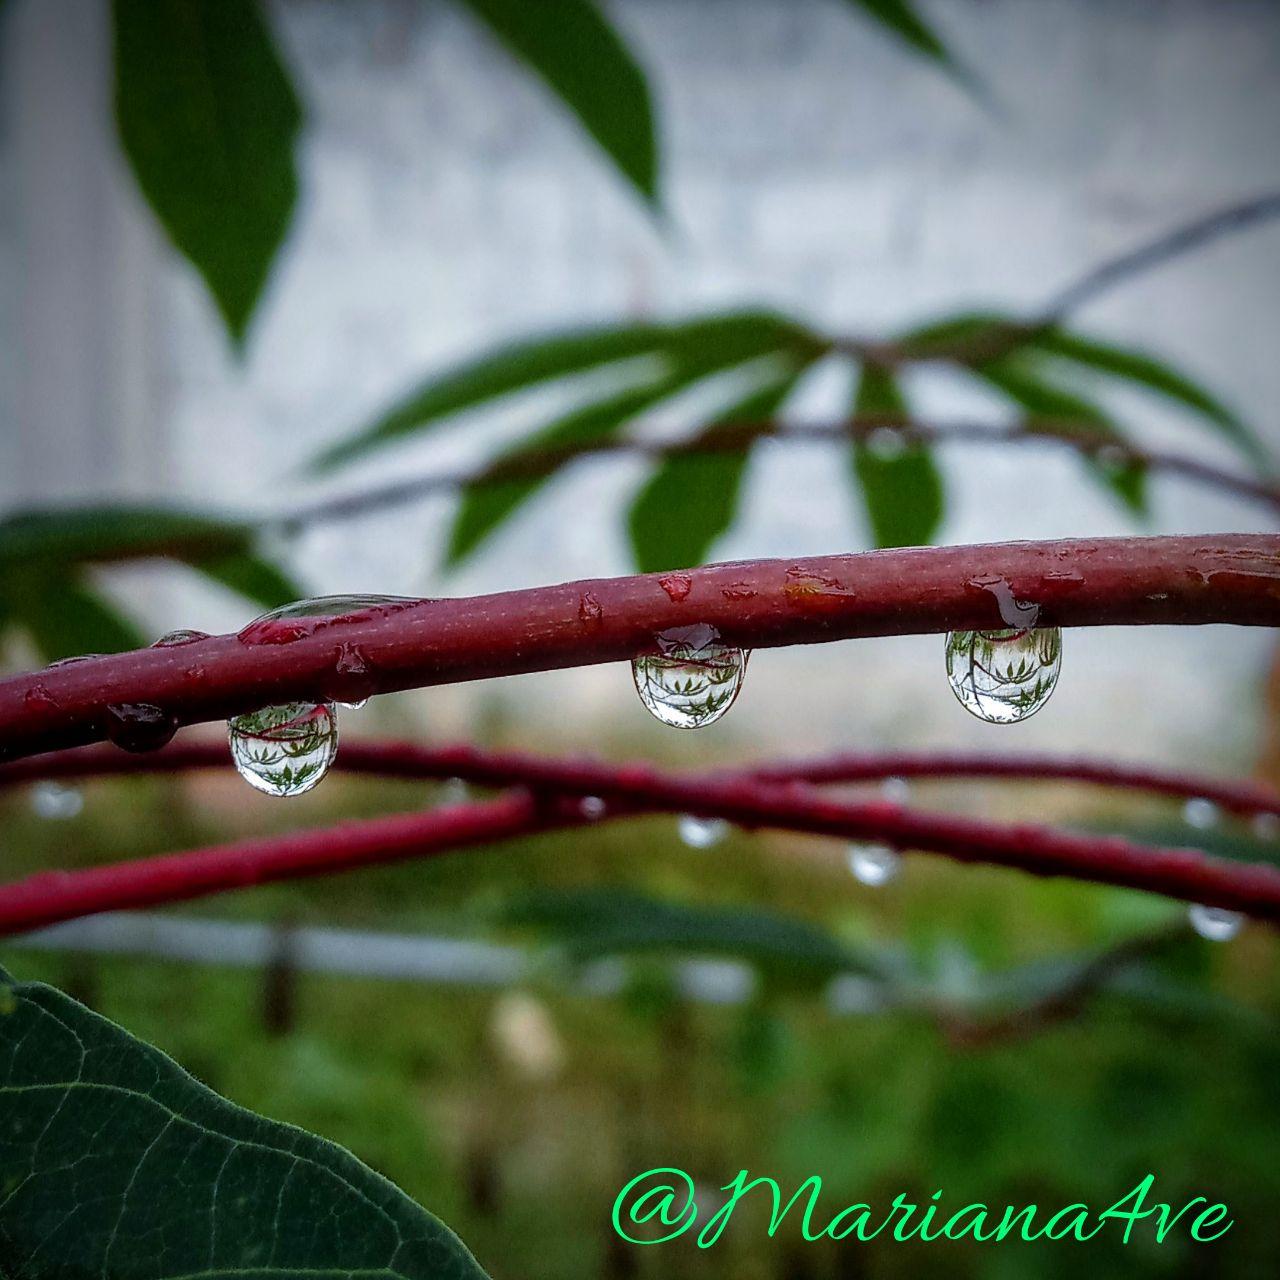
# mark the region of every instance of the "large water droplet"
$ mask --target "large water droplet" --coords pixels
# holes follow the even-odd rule
[[[417,598],[386,595],[335,595],[305,599],[281,606],[254,619],[237,633],[238,640],[246,644],[285,644],[312,634],[333,623],[365,621],[426,602]]]
[[[83,809],[83,797],[79,788],[50,780],[34,784],[30,791],[30,805],[35,815],[48,820],[68,820],[77,816]]]
[[[1024,720],[1042,708],[1052,694],[1060,672],[1062,640],[1058,627],[1028,630],[958,631],[949,633],[946,639],[946,662],[948,678],[955,696],[970,713],[990,723],[1012,723]]]
[[[106,707],[105,734],[108,740],[125,751],[142,753],[160,749],[172,739],[178,726],[177,718],[170,712],[151,703],[116,703]]]
[[[705,623],[667,629],[656,637],[657,653],[638,656],[632,660],[633,679],[643,705],[662,723],[674,727],[690,729],[709,725],[725,714],[737,696],[741,686],[746,660],[742,649],[722,644],[715,629]]]
[[[336,715],[326,704],[291,703],[265,708],[233,718],[228,724],[228,733],[233,761],[239,773],[251,786],[267,795],[282,797],[301,795],[316,786],[328,770],[336,754],[338,737]]]
[[[1216,825],[1219,815],[1218,806],[1213,802],[1203,797],[1196,797],[1187,800],[1183,807],[1183,819],[1189,825],[1200,830],[1208,830]]]
[[[896,850],[886,845],[854,843],[850,847],[848,853],[848,864],[851,873],[858,881],[868,886],[877,887],[886,883],[895,877],[900,870],[901,856]]]
[[[1237,935],[1243,923],[1244,917],[1240,914],[1226,909],[1198,904],[1193,904],[1188,907],[1188,920],[1195,932],[1207,940],[1217,942],[1229,941]]]
[[[176,629],[165,634],[154,641],[151,647],[177,647],[210,638],[208,633],[193,629]]]
[[[729,831],[729,823],[722,819],[700,817],[695,815],[685,814],[678,819],[678,833],[682,842],[690,848],[699,849],[709,848],[721,841]]]

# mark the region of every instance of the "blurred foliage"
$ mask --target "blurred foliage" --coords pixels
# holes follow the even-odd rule
[[[376,420],[327,449],[314,463],[322,473],[447,423],[452,417],[555,384],[577,407],[524,435],[496,459],[502,465],[548,463],[536,475],[480,479],[465,489],[451,532],[445,561],[452,566],[473,553],[557,472],[572,462],[572,451],[617,439],[621,431],[660,407],[703,420],[703,438],[713,437],[717,427],[785,423],[786,402],[812,367],[834,361],[846,363],[858,379],[852,412],[870,422],[885,421],[853,444],[850,477],[858,489],[874,546],[926,544],[935,537],[945,513],[945,483],[930,449],[892,430],[911,421],[911,409],[901,378],[916,365],[945,363],[999,394],[1017,412],[1023,430],[1078,436],[1087,471],[1137,517],[1146,514],[1146,471],[1136,460],[1106,456],[1107,444],[1131,444],[1129,436],[1078,387],[1097,374],[1168,400],[1229,443],[1260,473],[1267,470],[1267,454],[1257,437],[1210,393],[1148,354],[1087,338],[1056,326],[1028,325],[1003,315],[966,313],[908,331],[878,350],[869,344],[850,344],[773,312],[720,313],[667,324],[648,322],[558,333],[508,345],[449,368],[416,388]],[[671,456],[659,463],[632,503],[627,521],[635,562],[642,572],[701,564],[733,521],[753,444],[748,440],[740,450]],[[680,398],[698,391],[702,407],[691,413]]]
[[[1219,947],[1190,938],[1117,976],[1086,1005],[1031,1035],[968,1040],[935,1011],[996,1012],[1060,986],[1100,948],[1178,919],[1177,906],[1129,893],[910,858],[898,883],[873,891],[853,883],[833,842],[736,832],[717,848],[695,853],[679,845],[672,820],[652,818],[499,846],[487,851],[253,891],[183,908],[206,916],[493,935],[583,943],[578,962],[621,949],[631,976],[616,998],[583,995],[556,965],[525,986],[561,1049],[561,1066],[533,1074],[504,1026],[504,993],[298,973],[290,1026],[271,1026],[262,972],[0,948],[0,960],[19,977],[51,980],[159,1046],[232,1101],[339,1141],[448,1221],[493,1275],[543,1280],[634,1274],[684,1280],[843,1280],[851,1273],[882,1280],[944,1269],[959,1280],[1074,1276],[1275,1275],[1280,1258],[1269,1224],[1280,1187],[1277,1171],[1280,968],[1275,936],[1261,928]],[[716,1249],[625,1250],[629,1273],[610,1240],[607,1209],[623,1183],[641,1169],[670,1163],[715,1188],[744,1167],[792,1186],[820,1172],[831,1211],[856,1199],[887,1204],[899,1190],[921,1203],[940,1188],[946,1203],[1110,1204],[1150,1170],[1162,1200],[1202,1194],[1228,1203],[1238,1226],[1210,1249],[1174,1237],[1158,1248],[1105,1233],[1087,1245],[949,1246],[945,1252],[880,1240],[848,1250],[801,1243],[789,1220],[773,1241],[746,1205]],[[267,828],[289,829],[298,820],[219,773],[176,784],[152,778],[90,783],[84,815],[64,824],[35,819],[19,794],[0,798],[15,874],[48,865],[88,865]],[[892,973],[923,985],[916,1002],[839,1017],[821,999],[824,982],[764,984],[746,1005],[690,1005],[669,980],[671,957],[709,953],[766,965],[778,925],[815,953],[895,956]],[[306,822],[422,801],[421,785],[339,779],[298,805]],[[1167,803],[1107,801],[1109,809],[1072,808],[1078,822],[1170,821]],[[1000,806],[998,787],[966,788],[962,802],[978,811]],[[705,920],[718,937],[706,944],[685,929]],[[1063,789],[1044,788],[1061,814]]]
[[[112,0],[116,118],[120,141],[144,195],[175,246],[202,275],[236,347],[243,350],[251,320],[290,226],[298,185],[296,147],[304,124],[301,106],[259,0]],[[595,0],[458,0],[547,87],[651,209],[660,213],[660,146],[647,75]],[[854,7],[974,88],[935,33],[905,0],[848,0]]]
[[[0,633],[10,628],[23,631],[41,656],[49,661],[90,653],[113,652],[138,647],[146,643],[134,623],[92,586],[93,568],[141,560],[171,560],[268,609],[297,598],[300,588],[257,550],[258,533],[251,524],[181,509],[144,506],[94,506],[16,514],[0,519]]]

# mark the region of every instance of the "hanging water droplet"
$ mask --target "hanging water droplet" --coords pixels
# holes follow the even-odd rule
[[[54,781],[43,781],[32,785],[30,792],[30,805],[35,815],[48,820],[68,820],[77,816],[83,809],[83,797],[79,788]]]
[[[169,711],[150,703],[123,703],[110,705],[106,708],[105,737],[118,747],[129,752],[142,753],[160,749],[172,739],[178,726],[177,718]]]
[[[589,821],[596,821],[605,816],[608,808],[605,800],[597,796],[584,796],[579,803],[579,810],[582,816]]]
[[[1240,914],[1226,909],[1198,904],[1191,904],[1188,909],[1188,920],[1195,932],[1207,941],[1224,942],[1233,939],[1241,929],[1244,917]]]
[[[1052,694],[1060,672],[1062,640],[1058,627],[1028,630],[958,631],[949,633],[946,640],[946,662],[948,678],[955,696],[972,715],[991,723],[1012,723],[1024,720],[1042,708]]]
[[[444,781],[443,797],[445,805],[454,805],[466,803],[470,798],[470,788],[463,778],[453,777]]]
[[[1258,812],[1253,815],[1250,825],[1252,833],[1256,838],[1264,840],[1272,840],[1280,836],[1280,815],[1269,812]]]
[[[1207,830],[1213,827],[1218,822],[1219,812],[1216,803],[1201,797],[1187,799],[1183,807],[1183,818],[1188,825],[1200,830]]]
[[[655,638],[658,652],[635,657],[632,662],[633,678],[642,703],[662,723],[672,727],[691,729],[709,725],[725,714],[737,696],[741,686],[746,660],[742,649],[722,644],[715,629],[705,623],[667,629]]]
[[[193,629],[176,629],[165,634],[154,641],[150,647],[177,647],[210,638],[208,633]]]
[[[233,761],[239,773],[251,786],[267,795],[282,797],[301,795],[316,786],[328,770],[336,754],[338,737],[336,716],[328,705],[299,702],[268,707],[233,718],[228,724],[228,733]]]
[[[893,879],[900,871],[901,855],[888,845],[855,843],[848,848],[848,863],[850,871],[859,882],[872,887],[878,887]]]
[[[695,815],[686,814],[679,817],[678,824],[679,837],[686,846],[696,849],[707,849],[720,842],[728,833],[729,823],[723,819],[699,817]]]
[[[883,778],[880,788],[881,795],[886,802],[900,806],[908,804],[911,798],[911,788],[907,779],[895,776]]]

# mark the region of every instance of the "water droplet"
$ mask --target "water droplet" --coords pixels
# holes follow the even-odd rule
[[[786,572],[783,591],[788,602],[794,607],[809,613],[839,612],[847,609],[849,601],[856,597],[856,591],[834,576],[798,564],[790,566]]]
[[[695,849],[707,849],[721,841],[728,833],[729,823],[722,819],[701,817],[686,814],[679,817],[678,824],[679,837],[685,845]]]
[[[889,803],[900,806],[908,804],[911,798],[911,790],[910,783],[905,778],[894,776],[884,778],[881,784],[880,789],[883,799]]]
[[[151,703],[139,703],[110,704],[106,710],[105,735],[109,741],[124,750],[136,753],[143,753],[160,749],[171,740],[178,726],[177,718],[170,712]]]
[[[364,706],[374,691],[374,682],[369,664],[359,647],[345,642],[339,648],[334,667],[336,678],[331,689],[326,689],[338,705],[352,709],[358,709]]]
[[[228,724],[228,733],[233,761],[239,773],[254,788],[268,795],[282,797],[301,795],[317,785],[330,767],[337,750],[337,719],[331,708],[325,704],[291,703],[265,708],[233,718]]]
[[[1189,825],[1200,830],[1207,830],[1216,825],[1219,815],[1218,806],[1206,798],[1195,797],[1187,800],[1183,807],[1183,819]]]
[[[255,618],[237,633],[237,638],[244,644],[286,644],[303,638],[336,623],[355,623],[367,621],[429,602],[419,598],[384,595],[336,595],[304,599],[277,608]]]
[[[1188,920],[1195,932],[1207,940],[1217,942],[1225,942],[1234,938],[1240,931],[1244,917],[1240,914],[1226,909],[1198,904],[1191,904],[1188,909]]]
[[[887,845],[855,843],[848,848],[848,863],[850,871],[859,882],[872,887],[878,887],[893,879],[900,870],[901,856],[897,851]]]
[[[633,678],[642,703],[659,721],[669,726],[690,729],[712,724],[726,713],[740,691],[745,665],[745,655],[741,649],[722,644],[714,628],[702,623],[669,629],[656,636],[657,653],[638,656],[632,660]]]
[[[79,788],[54,781],[43,781],[33,785],[30,790],[30,805],[35,815],[48,820],[68,820],[77,816],[83,809],[83,797]]]
[[[1272,840],[1280,836],[1280,815],[1269,812],[1258,812],[1253,815],[1250,825],[1252,833],[1256,838],[1264,840]]]
[[[97,653],[91,653],[89,654],[72,656],[56,660],[48,664],[47,670],[58,669],[82,663],[93,659],[102,657],[104,655]]]
[[[1060,673],[1062,638],[1058,627],[1032,630],[960,631],[949,633],[946,640],[946,664],[949,683],[958,700],[973,715],[991,723],[1012,723],[1024,720],[1042,708],[1054,690]]]
[[[672,602],[678,603],[684,601],[689,595],[693,585],[691,576],[687,573],[673,572],[661,576],[658,580],[660,586]]]
[[[579,803],[579,810],[582,816],[589,821],[596,821],[605,816],[607,809],[607,803],[599,796],[584,796]]]
[[[595,595],[589,592],[584,592],[580,597],[578,614],[580,621],[589,626],[599,626],[603,620],[603,612],[602,607]]]
[[[210,638],[208,633],[193,629],[176,629],[165,634],[153,642],[151,647],[177,647]]]
[[[907,443],[899,429],[889,426],[882,426],[874,429],[866,438],[866,447],[875,458],[882,461],[890,461],[901,457],[907,451]]]

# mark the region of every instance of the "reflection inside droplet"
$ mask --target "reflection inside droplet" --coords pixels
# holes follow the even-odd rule
[[[233,718],[228,724],[228,733],[233,761],[239,773],[255,789],[274,797],[289,797],[303,794],[316,786],[330,767],[337,751],[337,721],[334,712],[325,704],[292,703],[268,707]]]
[[[633,678],[642,703],[663,724],[686,729],[702,727],[713,723],[725,714],[740,692],[746,661],[744,650],[721,643],[714,628],[702,623],[666,630],[655,638],[657,652],[636,657],[632,662]]]
[[[963,631],[950,632],[946,639],[946,663],[948,679],[955,696],[972,715],[991,723],[1014,723],[1032,716],[1046,704],[1056,685],[1061,667],[1062,636],[1058,627],[1029,630]]]

